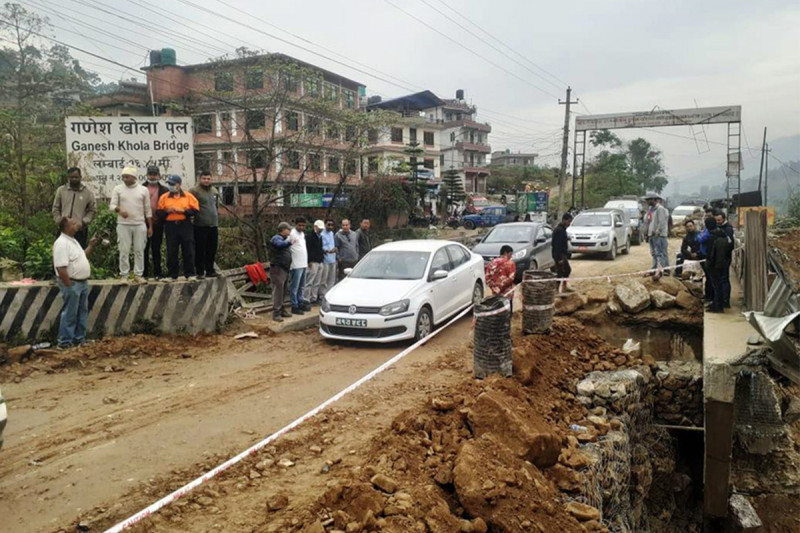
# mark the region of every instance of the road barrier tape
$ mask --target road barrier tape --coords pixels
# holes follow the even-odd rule
[[[580,277],[537,279],[532,279],[522,280],[522,283],[541,283],[566,281],[571,283],[580,281],[601,280],[605,280],[610,283],[611,279],[635,276],[641,276],[649,274],[667,271],[668,272],[675,269],[684,267],[681,265],[676,265],[659,268],[644,270],[627,273],[604,275]],[[696,263],[702,263],[706,261],[705,259],[696,261]]]
[[[543,305],[524,305],[524,310],[529,311],[545,311],[554,308],[554,304],[545,304]]]
[[[511,308],[510,302],[506,301],[500,309],[478,313],[474,311],[473,316],[475,318],[493,316],[509,312]]]
[[[426,337],[416,342],[332,397],[259,442],[199,477],[181,487],[121,522],[106,530],[105,533],[118,533],[134,525],[153,514],[165,506],[187,494],[199,486],[243,460],[316,415],[329,406],[342,398],[387,369],[430,340],[469,312],[474,306],[470,305],[441,327]]]

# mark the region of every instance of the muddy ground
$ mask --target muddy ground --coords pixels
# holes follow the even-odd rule
[[[14,531],[73,531],[78,523],[94,532],[125,517],[293,420],[400,351],[404,346],[369,346],[325,343],[312,331],[271,336],[266,329],[252,323],[243,327],[258,331],[260,339],[233,341],[234,330],[213,337],[179,338],[137,336],[106,340],[85,348],[0,367],[0,382],[9,407],[9,421],[0,463],[0,512],[4,527]],[[476,387],[470,379],[470,318],[465,318],[307,425],[279,440],[270,455],[293,460],[295,466],[270,468],[265,474],[247,464],[229,471],[235,505],[215,501],[185,499],[160,515],[166,518],[180,508],[179,521],[160,519],[159,529],[179,531],[252,531],[266,526],[265,496],[282,492],[289,497],[288,511],[309,505],[327,490],[330,477],[319,473],[326,468],[346,471],[364,465],[374,443],[406,409],[425,404],[433,394],[452,394],[453,387]],[[615,261],[575,258],[572,276],[607,274],[649,268],[650,261],[647,246],[639,246]]]

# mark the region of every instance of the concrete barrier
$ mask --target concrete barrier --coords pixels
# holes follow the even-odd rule
[[[88,331],[88,338],[95,338],[139,332],[188,333],[212,332],[225,322],[228,312],[228,295],[225,279],[221,277],[190,282],[131,284],[102,280],[90,281]],[[0,284],[0,337],[13,343],[34,342],[44,340],[56,340],[62,303],[59,288],[52,282],[39,282],[31,285]]]

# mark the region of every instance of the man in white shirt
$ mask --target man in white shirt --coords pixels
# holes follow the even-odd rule
[[[53,259],[54,267],[63,302],[59,326],[58,347],[62,349],[85,342],[88,313],[88,296],[89,292],[88,281],[91,274],[91,269],[87,256],[92,252],[97,241],[97,236],[91,239],[85,251],[74,237],[78,230],[78,224],[76,220],[63,217],[59,223],[60,235],[53,245]]]
[[[152,236],[152,208],[149,190],[137,181],[137,169],[133,167],[125,167],[122,172],[123,183],[118,185],[112,190],[110,208],[119,215],[117,226],[120,276],[125,280],[129,279],[130,269],[130,253],[133,246],[134,260],[134,281],[138,283],[146,282],[143,276],[145,267],[144,254],[148,237]]]
[[[297,315],[301,315],[310,310],[310,303],[304,300],[304,290],[306,279],[306,275],[308,264],[308,257],[305,236],[306,219],[302,217],[297,217],[295,221],[295,227],[291,230],[289,238],[291,245],[290,249],[292,261],[290,272],[290,298],[292,313]]]

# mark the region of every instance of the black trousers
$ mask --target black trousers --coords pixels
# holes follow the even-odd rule
[[[195,257],[196,271],[198,275],[211,275],[215,272],[214,266],[218,245],[218,227],[194,226]]]
[[[149,277],[153,276],[159,278],[163,277],[162,268],[162,245],[164,233],[164,223],[153,223],[153,230],[153,235],[147,239],[144,255],[145,266],[144,267],[144,276]],[[152,254],[152,269],[150,262]]]
[[[195,249],[193,225],[187,220],[182,221],[167,221],[165,225],[168,273],[171,278],[177,279],[179,272],[179,252],[182,257],[184,275],[187,277],[196,275],[195,268]]]

